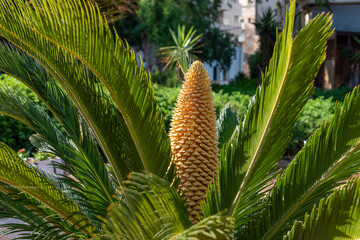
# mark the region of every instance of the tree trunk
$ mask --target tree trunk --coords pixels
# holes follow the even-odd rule
[[[147,41],[145,36],[143,36],[142,47],[143,53],[143,59],[145,64],[145,68],[151,72],[154,72],[157,66],[157,60],[155,54],[155,48],[153,43]]]

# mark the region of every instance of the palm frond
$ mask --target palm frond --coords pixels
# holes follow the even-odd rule
[[[227,104],[222,110],[220,114],[219,118],[217,121],[218,137],[220,138],[218,139],[219,145],[219,149],[228,141],[229,141],[231,137],[232,137],[237,126],[238,126],[240,122],[235,112],[232,111],[231,105]]]
[[[71,235],[76,236],[71,231],[73,230],[70,225],[63,221],[53,212],[49,212],[49,209],[44,210],[45,206],[32,198],[28,198],[25,194],[20,192],[8,185],[0,183],[0,207],[3,211],[0,211],[0,218],[15,218],[21,221],[23,223],[13,223],[1,224],[0,227],[7,229],[0,236],[15,233],[26,239],[45,239],[51,237],[51,239],[67,239]]]
[[[190,222],[188,218],[186,209],[184,205],[185,201],[180,196],[174,187],[170,187],[170,183],[165,180],[160,178],[155,175],[148,175],[140,173],[132,173],[125,185],[120,191],[122,197],[125,202],[120,201],[110,209],[109,216],[105,223],[113,238],[111,239],[137,239],[141,240],[150,239],[170,239],[190,227]]]
[[[210,216],[199,223],[191,227],[179,235],[174,238],[174,240],[185,240],[189,239],[194,240],[200,240],[205,239],[212,240],[210,239],[217,240],[229,240],[233,239],[234,235],[234,223],[233,219],[221,213],[219,214]]]
[[[103,161],[100,157],[99,163],[94,162],[92,166],[84,156],[82,151],[75,147],[73,142],[52,120],[46,112],[41,109],[41,106],[35,104],[14,91],[6,90],[0,88],[0,112],[20,120],[38,133],[30,138],[31,143],[42,152],[52,153],[65,161],[69,165],[58,164],[56,167],[70,173],[75,179],[65,176],[59,179],[51,176],[47,173],[43,175],[49,179],[59,188],[61,183],[69,186],[64,189],[60,188],[70,199],[78,204],[84,214],[91,219],[94,224],[100,227],[101,223],[99,219],[100,216],[105,217],[107,209],[110,204],[114,200],[115,188],[110,181],[108,186],[104,186],[104,182],[100,181],[97,166],[103,165]],[[86,130],[87,125],[83,123],[81,127]],[[90,136],[83,135],[83,139],[89,139]],[[79,134],[87,134],[87,131],[83,131]],[[107,174],[105,168],[103,174]]]
[[[42,9],[35,8],[35,12],[27,11],[26,15],[30,20],[33,29],[47,39],[63,49],[74,55],[92,71],[105,86],[122,116],[126,125],[127,129],[139,155],[144,169],[160,176],[164,176],[171,160],[170,141],[164,128],[162,116],[155,100],[153,88],[149,77],[144,68],[142,63],[138,63],[135,53],[116,35],[114,36],[102,18],[98,9],[90,5],[85,5],[86,1],[71,0],[66,2],[55,0],[37,0],[35,1]]]
[[[29,22],[27,16],[33,14],[33,9],[22,1],[0,2],[0,34],[30,55],[45,68],[62,87],[73,101],[90,127],[103,151],[113,168],[115,177],[119,185],[121,179],[125,179],[130,170],[137,170],[141,171],[143,167],[133,141],[123,118],[115,107],[106,90],[99,83],[97,78],[82,64],[69,53],[48,41],[37,33],[29,26]],[[72,72],[67,70],[72,68]]]
[[[222,160],[220,165],[225,164],[222,168],[228,171],[219,172],[218,185],[220,196],[211,198],[211,200],[218,200],[218,202],[207,201],[203,208],[206,216],[216,213],[225,209],[229,209],[229,216],[235,217],[235,227],[238,228],[248,221],[250,211],[257,210],[255,205],[266,192],[260,191],[269,180],[268,176],[272,173],[277,162],[285,150],[287,144],[291,138],[293,127],[300,114],[301,110],[312,93],[312,81],[325,58],[326,41],[332,33],[330,29],[331,17],[321,15],[312,20],[293,40],[292,35],[295,12],[295,1],[291,1],[282,34],[278,36],[273,55],[268,67],[263,76],[261,88],[257,89],[254,100],[251,104],[242,123],[239,128],[239,135],[233,139],[234,144],[230,143],[227,147],[232,152],[225,155],[231,158]],[[236,183],[236,186],[231,186],[232,191],[221,185],[227,182]],[[217,186],[212,186],[208,196],[216,196]],[[241,175],[241,180],[237,179]]]
[[[352,93],[347,95],[342,108],[340,107],[339,103],[336,104],[334,116],[332,120],[323,123],[319,129],[308,139],[307,143],[285,170],[282,175],[278,178],[275,185],[267,199],[264,205],[269,206],[258,221],[261,231],[257,232],[264,239],[270,239],[274,236],[280,235],[287,231],[292,224],[294,220],[303,217],[306,212],[310,211],[313,205],[318,202],[320,198],[329,194],[331,190],[339,184],[339,182],[349,177],[360,169],[360,127],[359,123],[360,115],[360,92],[358,88],[355,88]]]
[[[86,192],[90,198],[94,200],[92,203],[97,203],[94,208],[101,215],[105,215],[106,209],[113,200],[115,189],[110,179],[104,163],[97,146],[86,124],[73,103],[67,95],[44,69],[32,59],[12,46],[0,43],[0,69],[14,76],[32,89],[43,101],[57,118],[68,135],[61,133],[54,134],[56,130],[50,131],[55,127],[47,116],[40,107],[36,107],[33,103],[17,97],[13,94],[1,99],[6,99],[3,106],[11,110],[18,109],[19,118],[22,120],[29,119],[30,123],[29,126],[46,137],[44,144],[38,139],[42,137],[32,137],[33,142],[39,143],[35,146],[44,151],[51,152],[66,161],[69,167],[64,170],[73,175],[78,181],[80,186],[83,185],[82,190]],[[59,142],[58,135],[65,135],[61,138],[70,138]],[[41,118],[43,122],[36,127],[32,126],[39,121]],[[8,90],[7,93],[12,92]]]
[[[360,239],[360,178],[359,178],[349,180],[347,184],[338,189],[335,190],[328,198],[320,200],[319,204],[314,206],[310,214],[306,214],[303,222],[299,221],[295,222],[292,228],[282,240],[327,239]]]
[[[81,213],[78,205],[70,200],[44,176],[32,167],[28,165],[17,156],[17,154],[4,144],[0,142],[0,181],[4,182],[21,190],[35,198],[41,202],[61,216],[67,221],[75,226],[79,229],[86,235],[91,235],[96,229],[86,217]]]

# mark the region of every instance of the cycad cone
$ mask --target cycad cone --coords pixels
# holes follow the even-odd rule
[[[181,181],[179,186],[187,199],[189,217],[192,223],[198,222],[198,215],[203,216],[200,205],[205,197],[207,187],[213,180],[213,176],[217,177],[218,159],[219,152],[215,110],[212,94],[211,83],[207,72],[201,62],[195,61],[191,66],[185,77],[183,85],[178,98],[171,125],[170,135],[172,152],[175,158],[175,163],[177,167],[177,173]]]

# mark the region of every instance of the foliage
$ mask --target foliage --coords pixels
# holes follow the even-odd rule
[[[360,205],[358,200],[360,196],[360,178],[350,179],[346,185],[336,190],[327,198],[320,201],[318,205],[315,205],[310,213],[305,215],[304,222],[295,222],[290,232],[288,232],[284,239],[308,239],[312,238],[319,239],[331,239],[335,238],[340,239],[358,239],[360,236],[360,225],[355,223],[360,221],[359,211],[360,209]],[[326,231],[320,231],[325,225],[328,230]],[[342,214],[345,212],[350,212],[350,215]]]
[[[197,58],[195,54],[202,51],[196,50],[202,46],[198,44],[201,39],[202,34],[196,36],[196,31],[192,26],[185,34],[185,26],[178,26],[177,35],[173,30],[169,29],[171,34],[175,45],[173,46],[168,46],[160,48],[160,53],[163,57],[163,62],[166,68],[175,64],[177,60],[175,60],[180,58],[179,54],[184,54],[188,60]],[[187,69],[183,69],[183,71],[187,72]],[[181,63],[180,65],[179,67],[181,67]]]
[[[4,142],[15,150],[19,150],[23,148],[29,149],[33,148],[29,141],[29,137],[33,134],[33,131],[25,125],[18,121],[10,117],[0,114],[0,142]],[[23,84],[14,78],[2,73],[0,81],[1,86],[7,86],[18,90],[21,94],[25,95],[33,101],[38,102],[40,101],[35,94]]]
[[[253,95],[255,93],[256,89],[258,86],[258,79],[254,78],[249,78],[243,73],[239,72],[235,77],[234,81],[230,82],[230,85],[233,86],[238,86],[242,93],[246,93],[248,89],[249,94]]]
[[[252,55],[250,55],[248,60],[250,71],[250,77],[256,79],[260,79],[260,77],[263,67],[263,57],[261,52],[258,51]]]
[[[65,161],[66,165],[57,165],[72,176],[56,176],[27,164],[12,150],[4,144],[0,143],[0,209],[0,218],[17,217],[22,224],[5,224],[6,233],[21,232],[23,239],[200,239],[208,238],[227,239],[281,239],[290,231],[290,237],[296,239],[310,227],[334,206],[341,206],[341,211],[330,212],[331,227],[352,236],[360,221],[350,222],[343,219],[358,218],[358,207],[352,199],[358,198],[357,179],[340,190],[336,190],[340,183],[360,169],[360,89],[355,89],[346,96],[342,107],[337,102],[332,119],[323,122],[321,126],[308,140],[306,145],[295,157],[292,163],[282,173],[274,173],[276,165],[291,139],[293,128],[313,90],[313,80],[325,58],[326,41],[331,35],[331,16],[319,15],[293,38],[293,24],[295,16],[295,1],[291,1],[282,34],[278,35],[272,59],[263,75],[261,87],[257,88],[246,112],[230,138],[221,148],[218,175],[207,189],[206,201],[201,204],[204,217],[197,225],[190,226],[182,193],[177,191],[179,183],[172,160],[169,141],[150,78],[142,63],[137,61],[135,54],[107,25],[98,9],[87,0],[33,0],[31,7],[22,0],[0,1],[0,34],[14,44],[0,44],[0,68],[20,80],[35,92],[61,125],[55,124],[43,107],[14,89],[5,88],[0,91],[0,111],[26,124],[38,133],[31,138],[32,143],[43,152],[51,153]],[[332,237],[339,235],[338,231],[327,231],[326,225],[316,225],[318,232],[326,232]],[[266,188],[272,178],[275,182],[272,187]],[[349,206],[339,205],[344,200]]]
[[[157,85],[164,86],[170,88],[180,87],[181,83],[178,73],[178,70],[176,69],[169,69],[169,71],[165,71],[161,72],[157,70],[156,71],[152,73],[151,78],[152,82],[156,84]]]
[[[310,99],[308,103],[305,105],[301,115],[299,119],[296,123],[294,127],[294,134],[292,139],[289,144],[287,151],[289,154],[293,154],[303,147],[305,142],[314,131],[319,128],[324,120],[329,120],[333,116],[334,112],[334,103],[331,98],[324,99],[323,96],[315,99]]]
[[[125,38],[131,45],[144,50],[143,43],[150,42],[154,44],[156,49],[173,44],[170,29],[177,29],[178,26],[192,26],[196,29],[198,34],[203,34],[202,41],[198,44],[203,45],[202,52],[197,55],[201,60],[210,63],[217,60],[217,64],[224,69],[229,69],[231,60],[235,54],[235,50],[232,45],[232,34],[222,32],[219,28],[214,26],[216,22],[219,8],[221,0],[185,0],[139,0],[137,3],[138,10],[136,12],[137,18],[128,17],[115,24],[121,37]]]
[[[251,56],[249,60],[250,70],[250,74],[251,78],[259,78],[260,72],[262,72],[268,64],[269,61],[272,55],[272,51],[276,40],[277,25],[276,20],[276,13],[273,9],[269,8],[263,12],[261,17],[260,17],[253,23],[259,36],[260,47],[260,51]]]
[[[214,65],[226,70],[230,68],[231,62],[235,55],[235,50],[233,46],[233,35],[228,32],[224,32],[217,28],[208,28],[204,33],[203,39],[207,40],[204,45],[202,54],[199,54],[198,57],[202,60],[209,63],[210,65]],[[198,32],[201,32],[200,28]]]
[[[128,14],[133,14],[135,9],[135,0],[92,0],[93,3],[96,4],[104,15],[108,22],[109,23],[113,23],[123,18]]]
[[[218,118],[221,111],[227,104],[231,106],[233,111],[239,116],[243,115],[246,111],[250,101],[251,95],[243,94],[237,91],[231,93],[232,88],[230,88],[229,92],[225,93],[221,89],[219,93],[214,92],[214,102],[216,111]],[[179,88],[171,88],[159,86],[155,86],[155,92],[156,98],[158,102],[160,111],[164,115],[164,120],[165,128],[169,131],[172,114],[175,107],[176,100],[179,93]]]
[[[316,88],[314,93],[313,96],[314,99],[318,98],[331,99],[333,102],[338,101],[343,102],[347,93],[351,92],[352,89],[345,87],[340,87],[342,88],[337,88],[330,90],[328,90],[320,88]]]

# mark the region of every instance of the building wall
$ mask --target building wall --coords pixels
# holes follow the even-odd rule
[[[336,4],[335,3],[330,5],[333,15],[333,26],[337,31],[348,32],[360,32],[360,2],[359,0],[357,4],[348,4],[344,5]],[[314,16],[319,13],[323,11],[323,9],[315,8],[314,9],[313,14]]]
[[[251,2],[248,0],[223,0],[220,10],[221,13],[218,21],[219,27],[222,31],[228,32],[234,35],[236,42],[235,46],[236,48],[236,54],[229,70],[225,75],[219,68],[216,72],[216,76],[212,77],[221,83],[225,83],[233,80],[238,73],[242,72],[248,76],[250,72],[247,61],[250,55],[254,54],[258,48],[258,37],[255,31],[255,26],[251,23],[255,21],[256,15],[256,6],[255,1]],[[209,71],[210,76],[214,75],[213,71]]]
[[[210,79],[216,83],[221,84],[228,84],[230,80],[231,81],[234,80],[236,76],[239,72],[243,72],[243,66],[241,63],[245,61],[243,60],[244,56],[242,52],[243,51],[241,46],[236,46],[235,48],[236,52],[235,57],[232,61],[230,69],[225,73],[225,79],[224,76],[224,72],[219,68],[218,67],[215,71],[214,68],[216,68],[216,62],[213,62],[211,65],[208,63],[203,64],[208,71]]]

